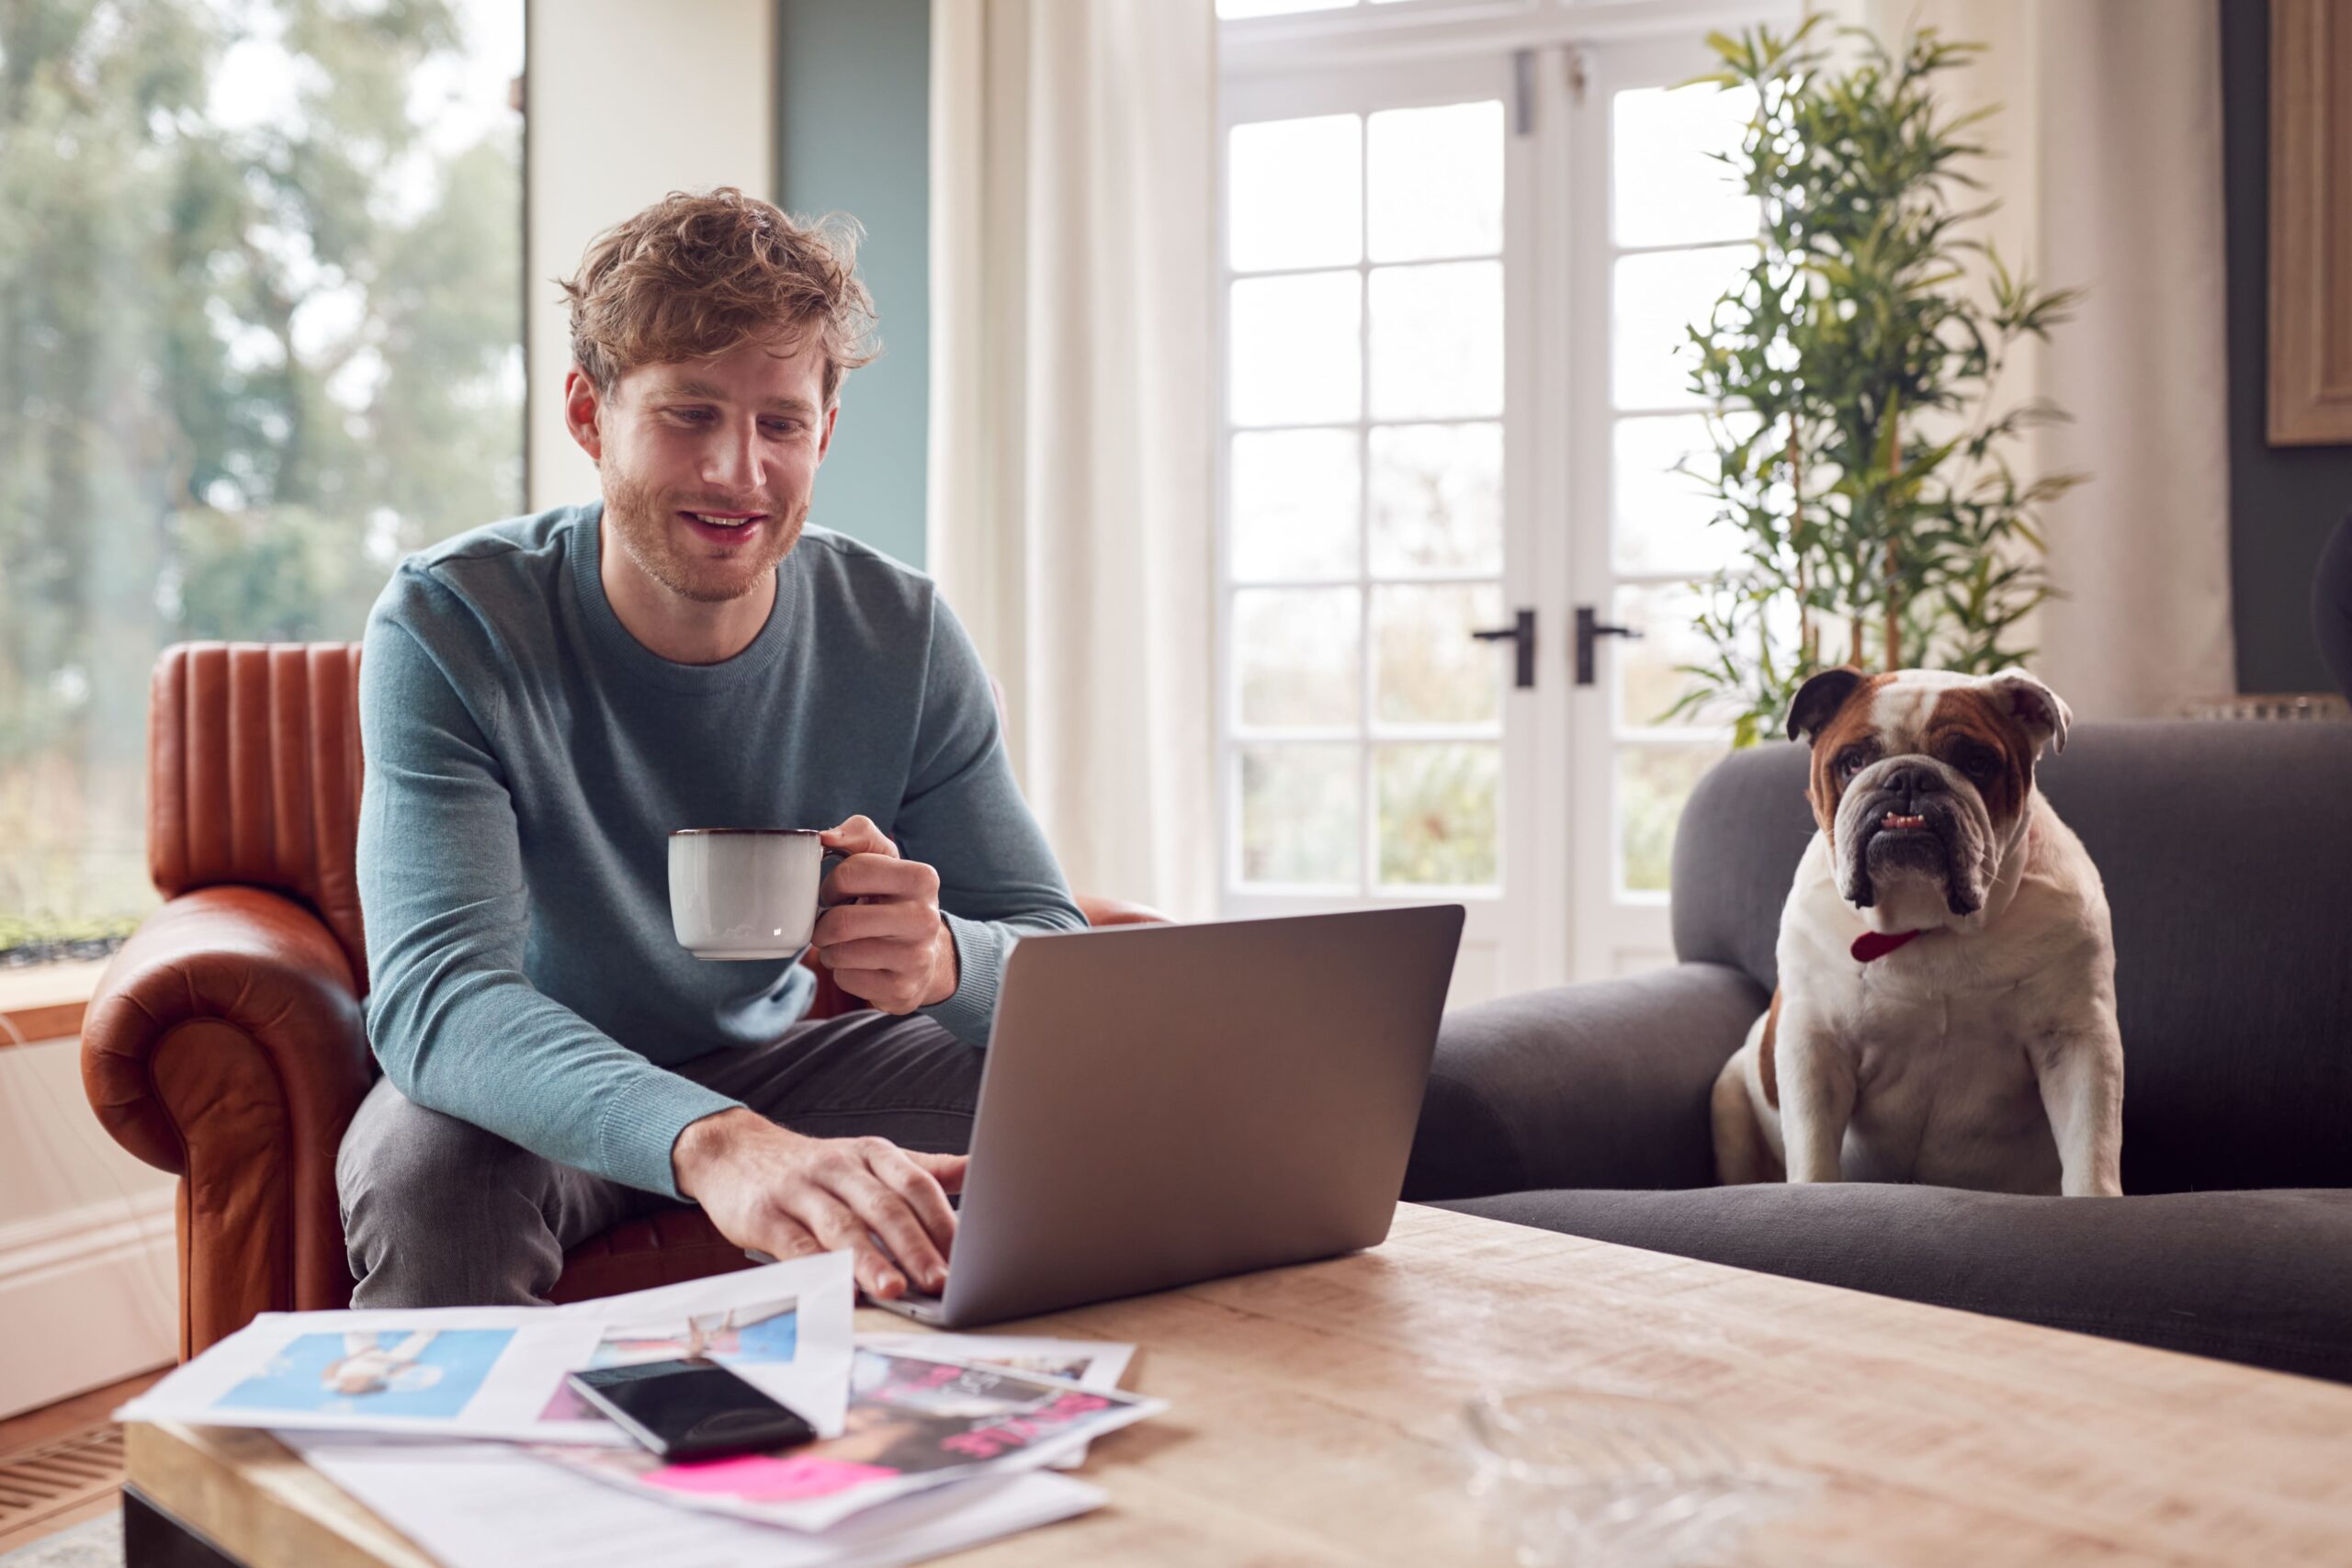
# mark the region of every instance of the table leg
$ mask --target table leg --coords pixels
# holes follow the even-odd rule
[[[140,1493],[136,1487],[127,1484],[122,1489],[123,1538],[125,1568],[243,1568],[242,1564]]]

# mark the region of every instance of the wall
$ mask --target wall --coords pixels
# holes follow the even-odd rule
[[[866,231],[859,269],[876,303],[885,354],[847,379],[832,446],[815,486],[811,520],[864,540],[919,568],[924,563],[928,367],[928,110],[930,0],[777,0],[776,63],[779,203],[797,216],[840,210],[859,219]]]
[[[174,1178],[139,1162],[115,1144],[92,1114],[80,1077],[78,1041],[65,1040],[0,1047],[0,1418],[172,1361],[177,1347],[176,1276],[174,1254]]]
[[[2352,446],[2269,447],[2265,437],[2267,362],[2269,6],[2260,0],[2226,0],[2221,6],[2224,120],[2233,594],[2239,687],[2244,692],[2331,691],[2335,688],[2313,640],[2309,606],[2314,565],[2322,545],[2338,519],[2352,509]]]
[[[564,430],[561,393],[570,355],[566,307],[553,279],[571,274],[591,237],[672,190],[730,185],[772,199],[775,193],[773,76],[775,16],[773,0],[528,0],[526,277],[530,507],[534,509],[593,499],[599,493],[595,469]]]

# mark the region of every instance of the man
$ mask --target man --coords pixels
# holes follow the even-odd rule
[[[930,581],[832,532],[806,525],[814,478],[832,437],[842,375],[867,361],[872,304],[853,271],[854,239],[797,226],[769,204],[728,189],[669,197],[598,238],[568,284],[574,364],[565,381],[567,428],[598,467],[603,501],[478,528],[403,561],[369,619],[359,695],[367,768],[356,861],[372,978],[369,1038],[385,1071],[345,1134],[336,1174],[360,1307],[544,1301],[571,1245],[666,1201],[697,1201],[729,1240],[782,1257],[851,1247],[860,1285],[879,1297],[943,1285],[982,1055],[1002,958],[1019,934],[1084,925],[1008,769],[987,675]],[[797,964],[698,961],[674,942],[666,899],[666,835],[681,827],[819,827],[836,853],[811,945],[842,989],[876,1010],[806,1021],[815,979]]]

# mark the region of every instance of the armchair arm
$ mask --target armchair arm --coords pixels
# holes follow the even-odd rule
[[[318,917],[290,899],[250,886],[219,886],[175,897],[145,922],[107,967],[85,1014],[82,1057],[85,1091],[101,1122],[124,1147],[152,1165],[179,1174],[182,1355],[193,1354],[265,1311],[345,1306],[351,1291],[334,1172],[342,1135],[375,1076],[356,983],[343,948]]]
[[[1095,929],[1114,926],[1157,923],[1171,923],[1171,917],[1148,906],[1109,897],[1080,894],[1074,897],[1090,927]]]
[[[1442,1026],[1403,1194],[1408,1200],[1433,1200],[1552,1188],[1684,1188],[1714,1183],[1709,1102],[1714,1079],[1770,998],[1742,972],[1724,965],[1690,963],[1638,976],[1584,983],[1492,1000],[1449,1014]]]

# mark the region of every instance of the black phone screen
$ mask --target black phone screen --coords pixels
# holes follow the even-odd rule
[[[727,1368],[710,1360],[675,1359],[571,1373],[568,1382],[582,1396],[654,1451],[669,1458],[706,1457],[791,1446],[814,1439],[816,1432],[803,1418]]]

